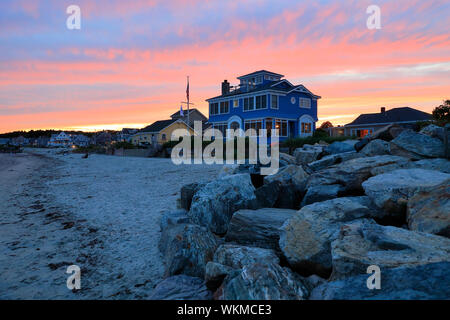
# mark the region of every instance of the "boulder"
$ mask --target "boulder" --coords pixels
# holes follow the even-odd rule
[[[380,209],[382,208],[392,215],[400,217],[405,214],[407,201],[416,193],[420,191],[429,191],[450,180],[450,175],[445,173],[431,170],[417,169],[400,169],[394,171],[378,175],[367,180],[362,185],[366,193]]]
[[[401,169],[407,169],[414,168],[414,162],[410,161],[409,160],[405,158],[404,161],[400,161],[395,163],[388,164],[381,166],[375,167],[370,170],[371,175],[374,176],[390,172]]]
[[[254,247],[250,247],[233,244],[224,244],[219,246],[214,254],[214,262],[228,267],[235,270],[244,268],[244,267],[259,263],[260,264],[269,264],[273,263],[278,264],[280,261],[276,254],[273,250]]]
[[[203,278],[205,273],[205,267],[208,261],[212,260],[215,251],[217,247],[217,241],[213,234],[206,229],[197,225],[189,224],[178,224],[165,229],[161,236],[159,246],[164,262],[166,269],[165,275],[168,276],[179,274],[185,274],[190,276]]]
[[[450,295],[450,281],[448,275],[450,268],[450,262],[440,262],[422,265],[402,267],[381,270],[381,290],[369,290],[367,287],[368,274],[364,275],[358,275],[335,281],[322,284],[315,288],[311,293],[310,300],[435,300],[446,300]]]
[[[239,165],[237,164],[233,164],[229,165],[225,164],[219,173],[218,178],[222,178],[226,176],[233,175],[239,173]]]
[[[334,185],[322,185],[312,186],[308,188],[306,193],[302,201],[301,205],[302,207],[313,203],[338,198],[340,194],[345,190],[339,183]]]
[[[257,207],[257,200],[255,194],[255,189],[252,184],[250,174],[237,174],[227,176],[207,184],[198,190],[193,198],[191,208],[188,214],[192,221],[200,225],[205,226],[210,229],[213,233],[220,234],[225,234],[228,228],[228,225],[234,212],[240,209],[253,208]]]
[[[187,211],[185,210],[173,210],[175,211],[171,211],[164,213],[161,219],[160,226],[162,232],[167,228],[170,226],[177,225],[175,224],[189,223],[189,219],[187,215]]]
[[[364,155],[356,152],[354,151],[349,151],[351,152],[347,152],[338,154],[329,155],[322,158],[309,164],[307,167],[314,171],[317,171],[328,167],[337,164],[353,159],[363,157]]]
[[[354,145],[354,148],[356,151],[357,152],[361,151],[370,141],[371,140],[367,137],[365,137],[361,139]]]
[[[219,179],[229,175],[242,174],[246,173],[251,174],[259,175],[261,167],[260,164],[252,164],[248,163],[248,159],[245,159],[246,163],[244,164],[227,164],[223,165],[222,169],[219,174],[218,177]]]
[[[450,239],[450,184],[447,183],[429,191],[416,193],[408,202],[407,209],[407,220],[409,229],[412,230],[435,234],[444,236]]]
[[[367,157],[352,159],[319,171],[311,175],[308,179],[306,187],[308,189],[313,186],[322,185],[334,185],[338,184],[344,186],[344,192],[350,194],[358,194],[363,192],[361,185],[363,182],[372,176],[371,171],[374,168],[391,164],[397,164],[403,162],[408,162],[408,159],[401,157],[385,155],[380,156]]]
[[[263,208],[275,207],[274,206],[275,204],[280,195],[280,191],[281,189],[280,185],[278,181],[273,181],[260,187],[256,189],[255,194],[258,203],[258,207]]]
[[[396,124],[392,124],[379,129],[372,134],[370,138],[371,140],[380,139],[388,142],[396,138],[399,134],[405,130],[406,129]]]
[[[225,300],[303,300],[307,299],[309,292],[307,288],[303,283],[301,278],[289,269],[282,267],[277,263],[265,264],[257,263],[249,266],[245,266],[242,270],[238,270],[226,277],[221,289],[221,294],[218,299]]]
[[[305,206],[289,219],[284,224],[281,228],[281,232],[279,244],[282,251],[291,266],[303,275],[315,274],[326,277],[330,274],[332,266],[331,251],[331,242],[338,237],[341,226],[351,220],[376,216],[378,210],[373,210],[373,206],[368,197],[348,197],[319,202]]]
[[[302,192],[298,190],[297,186],[291,183],[292,184],[284,185],[280,185],[279,197],[278,198],[274,205],[274,207],[278,208],[287,209],[299,209],[300,205]]]
[[[227,244],[219,247],[214,256],[214,262],[231,268],[233,271],[226,269],[228,273],[222,285],[218,291],[218,298],[226,300],[274,300],[305,299],[309,293],[301,278],[286,268],[282,268],[279,264],[279,260],[273,250],[250,247],[245,247]]]
[[[222,264],[211,261],[207,263],[205,271],[205,279],[207,288],[213,291],[214,291],[218,288],[219,288],[226,276],[234,271],[231,267],[223,265]]]
[[[280,252],[279,246],[280,230],[279,228],[284,224],[284,222],[295,214],[296,210],[270,208],[262,208],[264,209],[252,210],[240,210],[233,215],[228,231],[225,237],[225,241],[247,246],[253,246],[261,248],[271,249]]]
[[[149,300],[212,300],[212,292],[208,290],[203,280],[199,278],[182,275],[178,275],[167,278],[158,284],[149,296]]]
[[[333,143],[326,147],[324,151],[328,154],[336,154],[348,152],[352,151],[356,151],[354,146],[360,141],[356,140],[346,140],[341,142],[339,141],[333,142]]]
[[[305,145],[301,148],[297,148],[294,152],[294,158],[296,159],[296,163],[299,165],[307,164],[316,160],[323,151],[323,146],[317,145],[318,146]]]
[[[207,282],[207,286],[213,290],[218,288],[226,277],[236,271],[240,271],[244,268],[256,264],[261,264],[265,265],[274,264],[279,264],[279,259],[273,250],[251,247],[242,246],[234,244],[224,244],[219,246],[214,255],[213,261],[207,264],[205,278]]]
[[[440,158],[444,157],[444,146],[442,141],[436,138],[433,138],[425,134],[417,133],[411,130],[404,130],[401,134],[391,141],[391,153],[395,155],[405,156],[406,155],[412,159],[435,158]]]
[[[444,140],[444,132],[445,132],[443,127],[435,126],[437,125],[430,124],[422,129],[419,133],[424,134],[434,138],[437,138],[442,141]]]
[[[379,155],[385,155],[390,154],[390,143],[380,139],[376,139],[371,141],[360,151],[360,152],[369,157]]]
[[[193,197],[197,191],[198,190],[206,184],[195,183],[191,183],[193,184],[184,185],[181,189],[180,194],[180,202],[181,208],[189,211],[190,209]]]
[[[362,220],[349,223],[341,227],[341,231],[338,238],[331,243],[332,253],[332,260],[333,268],[332,279],[341,279],[353,275],[362,274],[366,274],[368,266],[377,265],[382,270],[404,266],[415,266],[437,262],[450,261],[450,240],[444,237],[429,234],[420,232],[411,231],[400,228],[389,226],[382,226],[377,224],[371,220]]]
[[[416,161],[411,161],[401,162],[380,167],[376,167],[371,170],[372,175],[377,175],[389,172],[400,169],[409,169],[416,168],[423,169],[440,171],[446,173],[450,173],[450,161],[440,158],[434,159],[427,159]]]
[[[280,162],[283,162],[287,164],[285,165],[295,165],[296,163],[296,158],[294,156],[288,155],[290,154],[280,152],[279,154],[279,158]]]
[[[294,165],[290,165],[283,168],[276,174],[264,177],[264,183],[267,184],[276,181],[283,185],[293,184],[298,191],[303,191],[305,187],[308,176],[309,176],[301,166]]]
[[[446,173],[450,173],[450,161],[446,159],[440,158],[436,158],[438,159],[426,159],[418,161],[412,163],[412,167],[414,167],[424,169],[440,171]]]

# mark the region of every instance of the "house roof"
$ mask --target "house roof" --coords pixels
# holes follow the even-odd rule
[[[362,114],[358,117],[352,122],[345,126],[351,126],[371,124],[382,124],[386,123],[407,122],[424,121],[429,120],[432,118],[431,114],[426,113],[419,110],[408,107],[401,107],[388,110],[383,113]]]
[[[198,113],[206,119],[208,118],[204,116],[198,109],[194,108],[191,109],[189,109],[189,114],[193,114],[191,113],[196,112]],[[175,112],[175,113],[171,115],[171,118],[175,117],[180,116],[180,111],[179,111]],[[187,110],[183,109],[183,112],[187,112]]]
[[[264,73],[269,74],[280,77],[284,77],[284,75],[278,74],[270,71],[264,70],[261,70],[254,72],[244,75],[241,76],[236,79],[240,79],[252,76],[257,74]]]
[[[306,93],[310,93],[314,98],[320,99],[320,96],[315,95],[307,89],[302,85],[292,85],[289,81],[285,80],[279,81],[269,81],[263,84],[257,86],[252,89],[246,91],[239,89],[233,91],[227,94],[214,97],[206,100],[207,101],[219,98],[231,97],[243,94],[251,94],[266,90],[272,90],[279,91],[284,93],[288,93],[296,89],[306,89]]]
[[[165,120],[157,121],[150,125],[139,131],[141,132],[159,132],[173,123],[179,120],[177,119],[171,119],[169,120]]]

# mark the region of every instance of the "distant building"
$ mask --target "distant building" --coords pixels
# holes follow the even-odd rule
[[[20,136],[11,139],[10,144],[16,146],[24,146],[29,144],[29,139],[26,138],[22,136]]]
[[[214,128],[219,130],[225,135],[227,129],[235,129],[240,128],[245,131],[251,128],[258,130],[267,129],[270,138],[272,129],[278,129],[281,142],[289,137],[306,136],[311,136],[315,129],[315,125],[318,119],[317,115],[318,101],[321,97],[314,94],[302,85],[295,85],[285,79],[283,75],[267,71],[261,70],[237,78],[241,83],[233,88],[226,79],[222,84],[221,95],[206,100],[209,104],[209,122]]]
[[[111,133],[107,131],[104,131],[99,133],[94,136],[94,144],[99,145],[104,145],[102,146],[110,145],[113,140],[113,137]]]
[[[76,135],[72,136],[72,140],[73,144],[74,145],[78,147],[86,147],[90,145],[90,138],[84,135],[80,134],[78,135]]]
[[[50,139],[48,143],[48,146],[51,147],[68,147],[72,145],[72,139],[69,135],[64,132],[62,132],[58,134],[53,134]]]
[[[50,140],[50,138],[45,136],[41,136],[36,139],[34,144],[35,146],[40,148],[47,147]]]
[[[131,137],[139,131],[138,129],[124,128],[117,134],[117,141],[120,142],[131,142]]]
[[[188,130],[192,135],[194,131],[192,128],[188,126],[183,120],[177,119],[171,119],[167,120],[157,121],[141,130],[139,132],[132,136],[132,143],[136,145],[153,145],[162,144],[171,140],[171,136],[174,130],[179,129],[184,129]]]
[[[427,121],[432,119],[432,115],[422,111],[408,107],[394,108],[386,111],[386,108],[382,107],[380,113],[362,114],[352,122],[345,125],[345,135],[361,137],[371,134],[377,130],[391,124],[397,124],[402,126],[411,128],[419,121]]]
[[[0,138],[0,145],[6,145],[10,144],[11,140],[10,138]]]
[[[201,112],[194,108],[189,110],[189,126],[192,127],[194,126],[194,121],[200,121],[204,123],[208,121],[208,118],[201,113]],[[188,123],[188,112],[187,110],[183,110],[183,114],[181,114],[181,110],[171,115],[171,118],[175,120],[182,120],[186,123]]]

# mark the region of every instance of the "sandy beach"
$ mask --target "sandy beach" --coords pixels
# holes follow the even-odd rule
[[[160,235],[159,223],[162,213],[175,209],[181,186],[188,183],[213,180],[220,170],[219,166],[192,165],[188,166],[175,166],[170,159],[160,159],[117,157],[101,155],[92,155],[87,159],[82,159],[80,154],[61,155],[55,150],[41,149],[31,149],[22,154],[0,154],[0,251],[0,299],[146,299],[157,283],[162,280],[163,266],[157,245]],[[66,268],[73,263],[81,267],[81,290],[73,292],[66,288],[67,277]]]

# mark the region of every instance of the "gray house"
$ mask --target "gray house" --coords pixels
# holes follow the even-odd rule
[[[342,127],[338,127],[332,128],[332,135],[340,135],[344,132],[344,135],[362,137],[372,133],[379,129],[391,124],[397,124],[401,126],[411,128],[419,121],[428,121],[432,119],[432,115],[422,111],[408,107],[395,108],[388,110],[382,106],[380,113],[362,114],[352,122]]]

